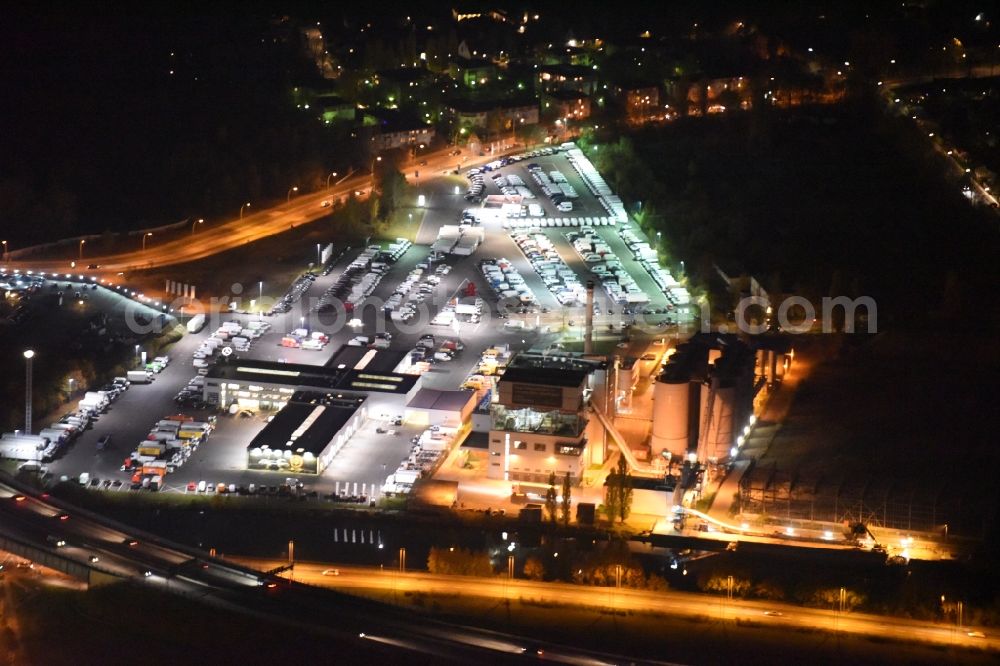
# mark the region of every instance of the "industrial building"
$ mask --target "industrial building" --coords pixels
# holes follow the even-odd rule
[[[768,370],[760,364],[758,358],[773,358],[734,336],[727,335],[703,334],[677,346],[654,384],[651,446],[653,455],[679,460],[694,452],[699,463],[718,462],[734,456],[743,442],[742,431],[752,418],[754,397],[767,384]]]
[[[472,413],[477,403],[477,392],[470,390],[442,390],[426,388],[420,388],[406,404],[405,415],[406,422],[415,425],[431,426],[435,425],[455,428],[459,428],[470,421]]]
[[[342,447],[364,422],[367,415],[366,396],[358,394],[296,391],[247,447],[247,469],[276,471],[318,475],[326,468]]]
[[[497,384],[498,401],[491,407],[491,427],[489,435],[489,478],[544,483],[552,472],[561,477],[567,473],[574,482],[579,482],[586,465],[588,415],[590,398],[592,393],[591,375],[602,367],[602,363],[575,357],[555,357],[537,354],[520,354],[513,359]]]
[[[391,371],[397,366],[404,354],[344,345],[325,366],[317,366],[238,358],[219,361],[209,369],[204,386],[204,401],[225,410],[235,405],[242,409],[269,411],[282,409],[296,391],[348,391],[372,395],[369,405],[385,403],[400,413],[402,408],[419,388],[420,377]]]

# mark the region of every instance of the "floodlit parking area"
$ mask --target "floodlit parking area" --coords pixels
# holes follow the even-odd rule
[[[211,415],[192,400],[180,404],[174,399],[195,382],[197,360],[215,364],[229,346],[231,362],[247,359],[324,367],[344,345],[377,343],[412,359],[412,351],[425,346],[429,351],[420,362],[422,388],[454,390],[479,371],[485,350],[501,346],[505,353],[555,343],[566,331],[577,332],[583,326],[586,281],[595,281],[595,324],[609,337],[617,336],[639,307],[648,307],[664,319],[675,317],[665,296],[628,245],[621,232],[640,233],[634,225],[542,227],[523,230],[506,229],[500,209],[482,207],[465,199],[460,177],[432,178],[418,185],[425,204],[413,244],[385,241],[381,246],[390,256],[361,246],[344,252],[331,267],[297,281],[297,300],[287,312],[222,314],[196,333],[188,334],[169,351],[171,362],[148,385],[133,385],[58,459],[47,465],[50,479],[77,479],[84,472],[97,481],[94,489],[131,493],[131,474],[121,471],[123,461],[158,421],[179,413],[204,422]],[[404,463],[418,469],[434,456],[413,445],[427,427],[395,422],[405,411],[404,396],[372,394],[367,418],[319,476],[298,475],[306,492],[372,497]],[[164,491],[207,494],[209,488],[277,487],[293,476],[285,471],[247,471],[247,446],[266,426],[271,412],[238,411],[219,415],[215,429],[165,480]],[[483,174],[482,196],[516,193],[534,207],[535,219],[609,218],[608,210],[563,152],[526,158]],[[472,254],[430,254],[443,226],[467,225],[472,229],[483,239]],[[621,304],[602,284],[610,275],[625,275],[648,298],[648,305]],[[563,211],[542,188],[561,183],[574,192],[573,211]],[[352,310],[331,306],[335,292],[340,300],[352,299]],[[208,342],[227,326],[231,331],[221,346]],[[393,318],[392,311],[412,307],[416,316]],[[98,451],[97,441],[111,434],[111,445]],[[249,338],[237,346],[233,338]],[[384,303],[396,303],[389,312]]]

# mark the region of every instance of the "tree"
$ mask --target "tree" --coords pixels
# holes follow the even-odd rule
[[[609,520],[624,522],[630,514],[633,496],[631,475],[624,457],[620,454],[616,470],[609,474],[606,483],[606,497],[604,507],[605,512]]]
[[[375,188],[378,193],[377,202],[377,211],[373,209],[373,215],[380,220],[387,220],[401,204],[406,194],[408,186],[405,177],[395,165],[386,162],[375,172]]]
[[[562,486],[561,514],[561,518],[563,525],[568,525],[571,517],[571,479],[568,471],[564,476]]]
[[[432,547],[428,554],[428,572],[440,574],[483,576],[493,576],[493,568],[489,558],[489,554],[484,551],[473,551],[463,548],[444,548]]]
[[[523,573],[525,577],[531,580],[542,580],[544,573],[544,566],[541,560],[535,556],[531,556],[526,559],[523,568]]]
[[[549,476],[548,487],[546,490],[545,499],[545,508],[551,522],[554,523],[557,521],[557,493],[555,485],[556,483],[556,477],[554,472],[551,472]]]

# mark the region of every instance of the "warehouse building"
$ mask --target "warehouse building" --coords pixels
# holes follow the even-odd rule
[[[247,469],[318,475],[327,467],[343,446],[360,427],[367,417],[366,396],[358,394],[304,391],[295,391],[272,419],[247,447]]]
[[[405,413],[405,419],[409,424],[428,426],[436,425],[457,428],[470,421],[472,413],[477,403],[477,392],[469,390],[443,390],[424,388],[420,388],[407,403]]]
[[[324,366],[317,366],[250,359],[234,359],[220,361],[210,368],[205,381],[204,400],[224,410],[247,409],[254,411],[274,411],[282,409],[297,391],[349,392],[367,394],[369,407],[383,406],[385,410],[400,414],[411,396],[419,389],[420,376],[400,374],[386,368],[395,367],[397,357],[392,353],[358,347],[344,347]]]

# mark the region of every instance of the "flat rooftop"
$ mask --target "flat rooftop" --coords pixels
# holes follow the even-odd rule
[[[372,349],[371,348],[342,345],[324,366],[331,369],[362,370],[380,373],[390,373],[403,359],[406,352]]]
[[[579,387],[584,383],[590,372],[585,370],[562,368],[532,367],[509,367],[500,378],[500,382],[507,382],[533,384],[566,387]]]
[[[319,456],[335,436],[365,401],[365,395],[300,391],[295,393],[289,401],[247,446],[248,451],[256,448],[285,449]]]
[[[360,369],[317,366],[251,359],[237,359],[218,362],[210,368],[206,378],[243,383],[256,383],[281,384],[291,387],[300,387],[304,389],[343,390],[405,394],[420,380],[417,375],[407,375],[375,370],[367,367]]]
[[[424,409],[431,409],[447,411],[462,411],[475,396],[475,392],[470,390],[442,390],[426,388],[420,388],[407,405],[407,408]]]

